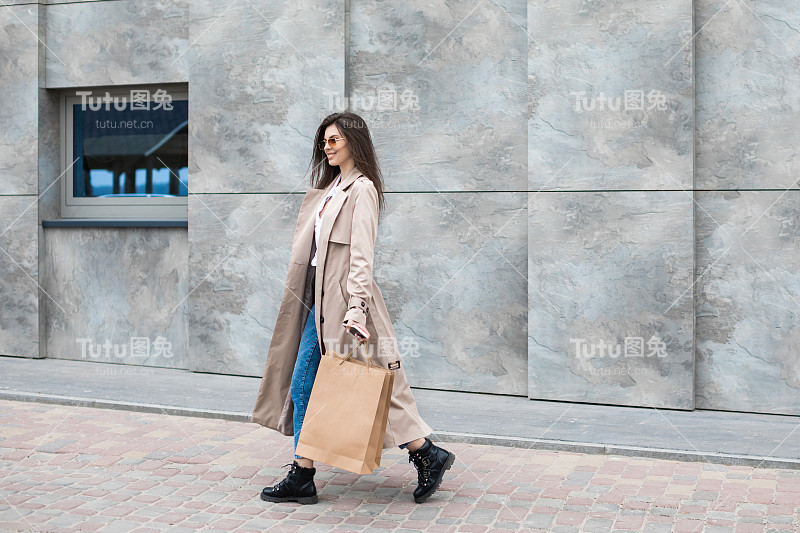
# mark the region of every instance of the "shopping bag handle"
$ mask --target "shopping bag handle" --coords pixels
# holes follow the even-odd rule
[[[341,359],[339,362],[340,365],[349,359],[353,353],[362,343],[366,343],[368,339],[362,339],[353,347],[346,357]],[[378,366],[371,362],[371,357],[368,351],[364,351],[367,357],[367,362],[368,366]]]

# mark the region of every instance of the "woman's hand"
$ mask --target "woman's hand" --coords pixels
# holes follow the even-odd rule
[[[352,334],[360,341],[365,340],[369,338],[369,333],[366,327],[362,324],[353,320],[348,319],[344,321],[342,325],[346,330]],[[351,327],[358,331],[366,333],[366,336],[360,334],[351,330]]]

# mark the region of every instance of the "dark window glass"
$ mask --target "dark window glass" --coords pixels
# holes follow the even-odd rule
[[[150,109],[141,109],[141,103],[119,102],[100,106],[96,109],[78,104],[73,105],[73,158],[79,158],[74,167],[73,197],[188,196],[188,100],[173,100],[166,106],[162,105],[156,110],[157,102],[149,102]]]

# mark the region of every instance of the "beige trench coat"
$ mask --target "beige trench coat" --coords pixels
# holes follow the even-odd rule
[[[342,177],[338,191],[326,207],[320,231],[314,291],[315,318],[321,352],[331,349],[340,354],[347,354],[355,344],[355,337],[344,329],[342,322],[349,319],[365,324],[370,334],[369,342],[355,351],[352,357],[365,361],[364,349],[368,348],[373,363],[388,368],[390,363],[401,360],[398,344],[383,297],[372,276],[374,243],[377,235],[378,211],[378,194],[371,181],[355,167],[348,175]],[[312,188],[307,190],[300,209],[294,235],[288,274],[276,323],[268,351],[264,373],[252,415],[251,421],[288,435],[293,435],[293,404],[290,394],[290,384],[304,325],[311,307],[310,291],[305,282],[311,279],[310,255],[314,233],[315,210],[328,190]],[[391,448],[430,434],[433,430],[420,416],[401,364],[396,370],[383,449]]]

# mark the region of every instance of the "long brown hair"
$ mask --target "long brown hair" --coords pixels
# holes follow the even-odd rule
[[[384,208],[383,179],[377,159],[376,154],[369,130],[363,118],[351,112],[329,114],[322,122],[317,130],[313,145],[313,153],[310,165],[312,169],[311,178],[311,183],[314,188],[327,188],[335,179],[339,172],[339,167],[330,165],[324,151],[318,148],[319,143],[324,140],[325,131],[328,126],[335,124],[347,143],[356,168],[372,181],[378,193],[379,211]]]

